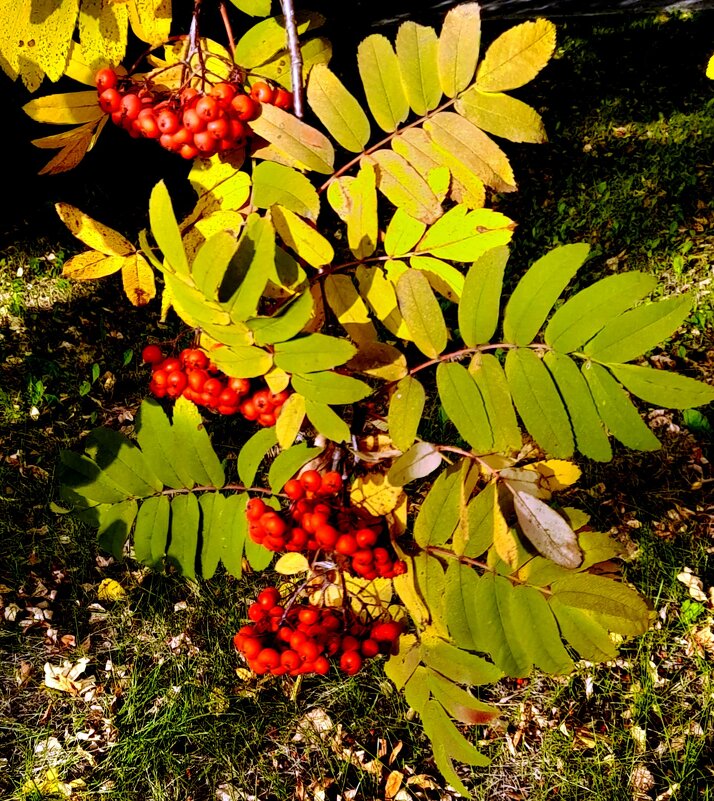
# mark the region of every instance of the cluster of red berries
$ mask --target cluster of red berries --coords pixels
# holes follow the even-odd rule
[[[277,511],[267,506],[261,498],[253,498],[248,503],[246,513],[249,523],[249,536],[256,542],[273,551],[304,552],[320,551],[331,554],[336,564],[350,574],[370,580],[378,578],[391,578],[405,572],[407,565],[396,557],[389,541],[383,518],[374,517],[354,508],[332,506],[327,500],[342,490],[342,476],[336,472],[328,472],[323,475],[314,470],[308,470],[297,479],[288,480],[283,490],[293,502],[287,520]]]
[[[211,362],[203,350],[196,348],[184,349],[178,357],[165,357],[160,347],[153,344],[145,347],[142,352],[143,361],[152,365],[153,372],[149,387],[151,394],[158,398],[183,396],[194,403],[216,411],[224,415],[242,414],[248,421],[255,421],[266,428],[275,425],[277,416],[289,393],[285,391],[273,394],[266,386],[253,391],[249,379],[227,377]]]
[[[288,110],[292,107],[292,94],[281,88],[274,88],[264,82],[255,82],[247,95],[239,84],[225,81],[213,84],[206,93],[190,87],[167,96],[146,85],[118,75],[112,68],[103,68],[96,73],[95,79],[101,110],[110,115],[115,124],[124,128],[134,138],[142,137],[157,140],[162,147],[187,159],[204,158],[242,148],[251,132],[247,123],[259,116],[261,103],[267,103]]]
[[[339,667],[348,675],[353,675],[360,670],[366,658],[394,652],[403,627],[400,622],[390,619],[362,621],[352,612],[343,608],[320,607],[309,604],[281,604],[281,595],[275,587],[269,587],[262,591],[247,612],[252,624],[243,626],[234,637],[234,646],[245,658],[251,670],[259,675],[270,673],[276,676],[287,674],[291,676],[307,673],[325,674],[329,671],[330,659],[338,660]]]

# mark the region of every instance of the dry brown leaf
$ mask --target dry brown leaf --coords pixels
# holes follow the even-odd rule
[[[402,784],[404,776],[400,771],[394,770],[388,775],[385,785],[385,789],[384,791],[386,799],[392,799],[398,792]]]
[[[691,568],[684,567],[681,573],[677,574],[677,579],[687,587],[690,595],[694,599],[699,602],[704,603],[708,603],[708,597],[703,588],[703,583],[701,579],[692,573]]]

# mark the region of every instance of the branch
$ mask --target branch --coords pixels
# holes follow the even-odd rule
[[[231,25],[228,16],[227,10],[224,2],[221,0],[220,5],[220,11],[226,32],[228,42],[228,46],[232,59],[234,59],[235,44]]]
[[[285,19],[285,24],[291,63],[291,75],[293,91],[293,103],[295,116],[301,119],[303,118],[302,68],[303,64],[299,42],[293,0],[280,0],[281,6]]]

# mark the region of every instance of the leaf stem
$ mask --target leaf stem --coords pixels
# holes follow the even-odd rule
[[[221,0],[220,5],[220,12],[224,25],[228,42],[228,48],[232,58],[234,61],[235,43],[233,33],[224,0]]]
[[[287,495],[283,493],[273,491],[269,489],[260,487],[249,487],[239,484],[226,484],[222,487],[208,486],[196,486],[192,488],[180,488],[176,489],[166,488],[160,494],[170,496],[198,492],[221,491],[225,490],[239,492],[252,492],[275,496],[275,497],[288,499]]]

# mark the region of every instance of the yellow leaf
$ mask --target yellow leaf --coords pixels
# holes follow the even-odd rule
[[[517,88],[531,81],[548,62],[554,52],[556,40],[556,30],[553,23],[545,19],[539,19],[535,21],[522,23],[508,30],[496,39],[489,47],[477,71],[476,84],[480,90],[491,92],[502,92]]]
[[[133,33],[141,40],[153,46],[160,45],[168,39],[172,19],[171,0],[132,0],[128,3],[129,19]]]
[[[92,249],[71,258],[63,265],[62,276],[75,280],[92,280],[110,275],[122,269],[124,262],[124,256],[108,256]]]
[[[70,797],[74,796],[74,790],[80,790],[86,787],[86,783],[81,779],[76,779],[67,783],[60,781],[58,768],[54,767],[50,767],[42,774],[24,783],[20,791],[22,796],[25,798],[31,797],[35,798],[39,795],[41,797]]]
[[[303,82],[305,82],[314,67],[320,65],[329,63],[332,56],[332,43],[324,37],[314,37],[302,43],[300,47],[303,65],[302,70]],[[292,82],[290,58],[284,49],[273,59],[251,70],[255,74],[273,80],[287,90],[292,92]]]
[[[61,125],[79,124],[98,120],[104,115],[98,105],[96,91],[80,91],[50,95],[33,99],[23,106],[23,110],[33,119],[38,122]]]
[[[303,396],[297,393],[293,393],[288,398],[283,405],[276,422],[276,434],[278,443],[284,451],[292,445],[302,425],[305,415],[305,400]]]
[[[73,135],[67,139],[67,143],[62,148],[37,174],[54,174],[70,170],[76,166],[94,145],[99,134],[103,128],[108,118],[103,117],[97,126],[96,121],[72,130]]]
[[[399,27],[396,39],[396,50],[404,91],[410,106],[417,115],[422,116],[433,109],[438,105],[442,95],[437,66],[437,56],[438,40],[434,29],[408,20]]]
[[[89,247],[106,255],[125,256],[135,252],[135,248],[129,241],[116,231],[105,225],[96,221],[77,208],[69,204],[60,202],[55,205],[55,209],[60,217],[72,234]]]
[[[372,267],[360,265],[357,270],[356,275],[361,295],[367,302],[376,316],[392,334],[401,339],[412,339],[399,309],[393,282],[387,278],[381,268],[376,266]]]
[[[141,253],[135,253],[125,257],[122,269],[122,278],[124,290],[131,303],[136,306],[144,306],[156,296],[156,288],[153,269]]]
[[[83,679],[78,678],[85,671],[90,660],[83,656],[74,665],[65,659],[62,666],[55,666],[45,662],[44,669],[45,678],[44,685],[51,689],[55,689],[76,696],[94,689],[95,677],[90,677]]]
[[[390,42],[381,34],[372,34],[362,41],[358,48],[358,67],[369,107],[378,125],[389,134],[393,131],[406,119],[409,112],[409,105],[404,90],[398,60]]]
[[[269,372],[265,374],[264,378],[270,390],[274,395],[286,389],[290,382],[290,374],[287,373],[279,368],[274,366]],[[247,341],[243,344],[251,344],[252,340]]]
[[[375,472],[371,472],[366,478],[359,478],[354,481],[350,489],[350,499],[352,504],[375,516],[383,516],[395,509],[403,500],[404,492],[402,487],[390,485],[386,475]]]
[[[342,184],[347,189],[348,199],[348,204],[345,217],[349,248],[357,259],[370,257],[376,248],[378,231],[376,180],[376,173],[371,164],[363,162],[356,178],[348,184]]]
[[[409,259],[411,268],[424,272],[432,288],[452,302],[458,303],[463,291],[464,277],[462,273],[452,265],[434,257],[416,256]]]
[[[521,101],[506,94],[481,92],[477,87],[472,87],[457,100],[455,106],[457,112],[480,128],[492,134],[516,142],[543,143],[547,139],[543,120],[535,110]]]
[[[302,553],[293,552],[284,554],[278,559],[273,568],[276,572],[282,575],[292,575],[309,570],[310,566],[308,560]]]
[[[710,79],[714,80],[714,55],[712,55],[709,60],[707,65],[706,72],[706,77]]]
[[[100,601],[117,601],[125,599],[128,596],[126,592],[119,582],[113,579],[107,578],[102,580],[98,588],[97,596]]]
[[[50,149],[63,148],[71,144],[78,139],[85,139],[93,134],[96,124],[94,121],[77,126],[57,134],[50,135],[31,140],[32,144],[41,149]]]
[[[334,257],[334,251],[330,242],[298,215],[288,209],[275,204],[271,209],[271,217],[276,230],[285,244],[289,247],[302,259],[312,266],[318,268],[331,263]]]
[[[459,5],[449,11],[444,20],[438,43],[438,74],[443,92],[449,97],[454,97],[471,83],[477,63],[480,46],[480,13],[478,3],[472,2]]]
[[[377,333],[370,319],[367,307],[359,295],[350,277],[346,275],[329,275],[324,282],[325,296],[330,307],[353,341],[359,344],[373,341],[377,339]]]
[[[441,157],[430,138],[422,128],[410,128],[398,133],[392,140],[391,146],[394,151],[403,157],[426,179],[430,171],[441,166]]]
[[[95,70],[109,64],[119,64],[123,59],[126,51],[128,27],[128,6],[124,3],[112,3],[101,0],[82,0],[79,18],[79,37],[82,54],[88,65]]]
[[[365,341],[360,343],[358,352],[346,365],[350,370],[385,381],[397,381],[406,375],[408,370],[405,356],[395,347],[386,343],[375,341]]]
[[[525,469],[536,471],[542,476],[542,480],[538,482],[549,491],[554,492],[562,490],[578,481],[581,475],[581,469],[571,462],[564,460],[551,459],[530,464],[524,466]]]
[[[67,62],[64,73],[67,77],[89,86],[95,87],[95,77],[96,71],[87,63],[77,42],[72,40],[70,45]]]
[[[355,98],[344,86],[337,76],[325,65],[316,65],[310,73],[307,89],[308,103],[318,118],[338,143],[348,150],[354,152],[361,152],[369,139],[370,133],[370,126],[368,118]]]
[[[10,3],[15,9],[15,13],[25,17],[22,34],[15,43],[16,48],[21,42],[20,53],[20,65],[26,60],[36,65],[53,81],[59,80],[65,70],[71,41],[79,10],[79,0],[65,0],[58,2],[33,0],[22,4]]]

